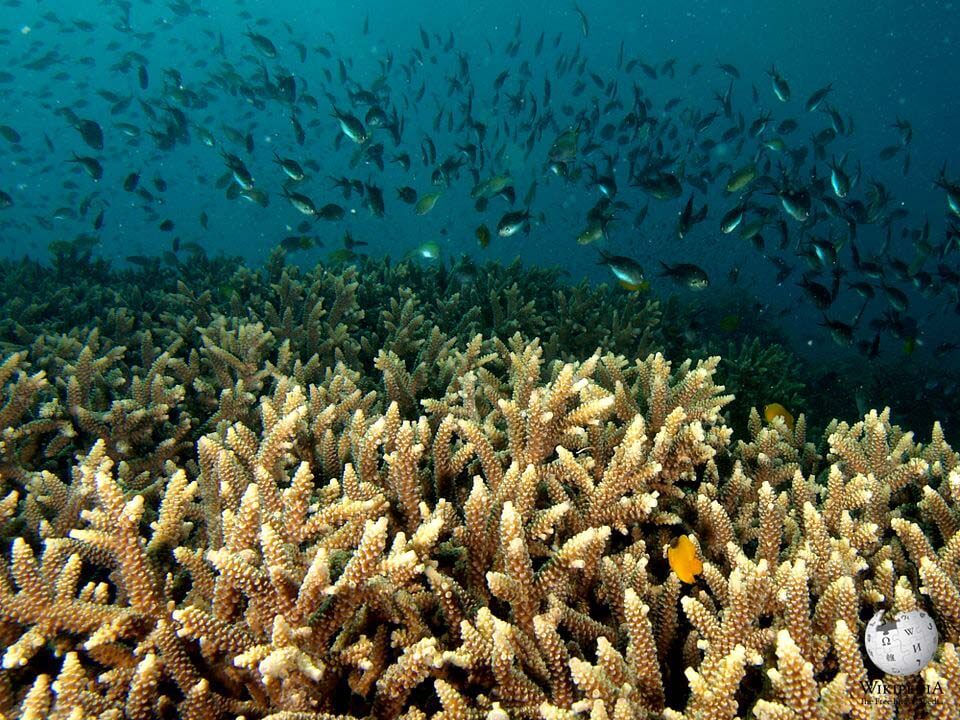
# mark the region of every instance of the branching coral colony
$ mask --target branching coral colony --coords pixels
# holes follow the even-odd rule
[[[287,293],[306,321],[285,319],[282,306],[264,322],[195,314],[177,333],[140,331],[137,353],[100,336],[47,336],[0,364],[0,527],[4,559],[0,573],[0,714],[12,718],[492,718],[664,718],[668,719],[960,718],[960,655],[960,464],[937,424],[925,445],[875,411],[853,424],[831,422],[820,449],[806,439],[806,420],[764,422],[752,411],[747,439],[734,440],[722,414],[734,399],[715,383],[719,357],[674,365],[657,353],[635,360],[597,350],[580,361],[546,360],[542,343],[515,335],[461,340],[427,328],[401,297],[380,316],[393,324],[376,348],[359,332],[349,275],[326,306],[322,288]],[[879,676],[862,652],[863,623],[878,609],[929,611],[938,621],[943,645],[923,673],[904,680]],[[695,540],[704,567],[695,584],[682,583],[664,559],[665,548],[683,532]],[[290,348],[314,332],[318,354],[304,360]],[[896,702],[877,702],[872,678],[897,691]]]

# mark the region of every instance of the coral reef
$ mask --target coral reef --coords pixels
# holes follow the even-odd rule
[[[165,348],[180,337],[188,349],[196,345],[195,330],[206,328],[217,315],[262,323],[279,343],[289,339],[291,353],[305,362],[316,352],[320,366],[334,361],[334,347],[358,360],[368,374],[379,350],[386,347],[402,357],[427,340],[434,326],[447,336],[465,341],[477,334],[507,338],[518,332],[525,338],[540,337],[546,359],[581,360],[600,348],[634,358],[658,351],[670,357],[724,356],[719,376],[728,387],[736,387],[745,408],[734,425],[740,429],[750,406],[776,401],[799,410],[803,404],[794,378],[805,370],[787,353],[747,352],[753,337],[736,337],[737,342],[716,343],[699,323],[705,308],[670,299],[663,303],[654,297],[605,286],[571,285],[555,270],[488,263],[480,267],[464,257],[447,266],[358,258],[355,267],[301,269],[285,263],[282,253],[274,253],[264,268],[253,272],[231,258],[209,258],[196,251],[170,265],[107,273],[100,261],[74,259],[74,267],[49,269],[28,261],[0,263],[0,345],[16,350],[33,345],[40,335],[65,333],[82,342],[93,329],[116,345],[138,349],[144,329],[150,329],[154,342]],[[773,329],[751,319],[751,327],[766,334]],[[750,314],[750,309],[730,304],[730,311]],[[783,382],[794,383],[790,392],[779,393]],[[741,358],[728,368],[727,358]]]
[[[29,718],[555,718],[942,718],[960,714],[960,560],[960,459],[936,424],[925,444],[891,422],[889,409],[827,424],[820,445],[810,439],[803,413],[792,427],[747,408],[744,434],[736,439],[727,418],[738,403],[723,384],[719,356],[672,363],[655,349],[661,320],[655,303],[622,294],[614,313],[597,314],[597,289],[551,287],[552,279],[532,277],[529,286],[553,289],[550,308],[508,268],[465,281],[448,270],[442,293],[416,293],[428,271],[408,264],[304,272],[272,261],[263,276],[209,260],[210,282],[139,295],[131,282],[89,293],[114,302],[81,324],[79,315],[52,329],[31,302],[1,329],[11,348],[0,363],[0,639],[0,716]],[[923,675],[902,679],[880,676],[861,651],[863,626],[877,609],[930,611],[940,626],[942,647]],[[680,533],[695,539],[704,570],[692,585],[670,571],[664,551]],[[874,704],[871,679],[897,687],[897,704]],[[3,304],[18,302],[12,282],[3,282]]]

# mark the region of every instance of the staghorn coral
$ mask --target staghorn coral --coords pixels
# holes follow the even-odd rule
[[[330,269],[320,266],[308,271],[284,263],[282,254],[273,254],[264,269],[252,271],[230,258],[207,258],[197,247],[172,266],[151,265],[137,270],[110,271],[107,263],[85,256],[76,258],[74,272],[46,268],[30,261],[0,262],[0,347],[20,354],[22,366],[45,372],[54,396],[44,409],[58,439],[37,435],[43,454],[33,455],[21,471],[47,469],[65,472],[76,453],[86,452],[99,436],[108,442],[113,459],[132,461],[140,452],[124,452],[132,446],[169,440],[166,454],[136,471],[158,469],[165,458],[186,460],[190,445],[221,422],[252,421],[258,395],[271,389],[273,372],[292,375],[304,386],[319,380],[326,369],[341,363],[361,373],[364,390],[373,390],[383,378],[377,367],[409,365],[413,385],[408,389],[396,371],[395,398],[411,413],[420,399],[444,393],[446,378],[427,387],[437,360],[454,344],[497,328],[547,337],[547,360],[584,357],[600,346],[632,353],[656,349],[661,343],[658,303],[602,288],[562,285],[555,271],[487,265],[482,272],[464,261],[452,270],[361,259],[359,268]],[[528,307],[522,318],[514,310]]]
[[[231,296],[259,297],[243,319],[182,286],[153,323],[135,327],[116,315],[112,333],[42,335],[3,363],[4,414],[0,515],[4,562],[0,574],[0,714],[27,717],[521,718],[948,717],[960,676],[955,646],[960,629],[959,458],[936,425],[926,445],[890,423],[890,411],[868,413],[859,423],[831,422],[819,454],[800,416],[792,432],[779,420],[765,426],[753,412],[745,439],[735,442],[724,415],[735,402],[721,383],[719,358],[673,363],[655,352],[636,359],[590,345],[574,361],[501,318],[508,335],[484,336],[479,311],[465,312],[463,329],[452,334],[424,319],[441,317],[416,291],[387,300],[386,286],[417,286],[421,270],[403,264],[382,269],[388,281],[355,284],[356,275],[317,274],[308,287],[297,271],[269,265],[269,289],[244,271],[234,272]],[[922,607],[937,617],[945,643],[923,679],[945,684],[951,704],[936,705],[912,685],[897,708],[877,712],[863,683],[877,675],[860,650],[863,620],[877,610]],[[664,547],[681,531],[694,535],[705,567],[697,585],[683,585],[664,562]],[[342,324],[331,347],[309,345]],[[383,292],[375,324],[366,316]]]
[[[550,605],[556,620],[594,629],[600,625],[565,601],[575,597],[578,578],[596,577],[610,530],[594,512],[605,503],[587,497],[577,503],[576,530],[564,544],[552,549],[543,544],[574,503],[566,498],[535,514],[537,474],[533,470],[557,439],[580,451],[587,428],[613,413],[614,397],[590,380],[600,361],[597,355],[583,367],[563,366],[541,402],[558,413],[556,424],[538,414],[546,424],[508,442],[514,456],[529,461],[523,474],[479,450],[479,467],[494,494],[478,529],[492,542],[491,567],[479,588],[431,555],[442,533],[469,529],[421,477],[424,446],[432,444],[434,432],[425,416],[415,423],[400,421],[395,403],[377,421],[366,421],[356,390],[331,373],[325,388],[310,388],[311,398],[342,398],[338,405],[311,400],[289,379],[279,381],[272,397],[261,402],[262,441],[240,422],[200,441],[200,479],[189,484],[181,469],[168,476],[148,543],[134,535],[146,509],[143,493],[124,499],[103,439],[79,467],[69,493],[89,503],[65,538],[47,537],[42,567],[21,539],[14,544],[11,582],[3,590],[2,616],[27,629],[7,654],[7,667],[24,666],[45,643],[98,630],[97,638],[75,646],[99,661],[103,646],[136,643],[134,656],[111,650],[128,667],[136,657],[153,653],[179,686],[185,713],[229,706],[226,697],[198,698],[199,675],[181,644],[184,638],[197,640],[210,665],[226,668],[219,682],[228,687],[259,685],[264,710],[317,711],[315,693],[302,690],[303,683],[334,682],[345,667],[355,666],[354,690],[378,715],[393,717],[414,686],[443,664],[438,637],[432,636],[422,600],[427,587],[459,588],[444,608],[459,618],[465,638],[474,598],[490,594],[508,604],[520,631],[497,631],[490,639],[531,655],[535,616]],[[658,452],[644,434],[642,418],[627,429],[627,454],[620,460],[615,453],[595,492],[637,493],[637,514],[645,515],[656,506],[655,495],[623,485],[622,478],[641,462],[654,474],[659,464],[629,456]],[[490,398],[488,415],[499,414],[504,427],[511,422],[507,397],[539,397],[537,348],[534,344],[511,356],[511,373],[500,398]],[[310,457],[334,429],[350,441],[323,453],[325,464],[343,479],[328,485],[318,506],[311,498],[314,488],[308,461],[301,461],[287,488],[285,468],[296,450]],[[118,583],[111,594],[103,584],[83,591],[75,586],[83,561],[114,568]],[[375,616],[393,625],[389,647],[405,648],[398,656],[382,647],[380,665],[371,668],[371,653],[387,638],[378,629],[371,650],[361,652],[364,630]],[[468,655],[467,645],[445,651],[477,671],[514,675],[485,654]],[[171,611],[171,570],[192,577],[185,607]],[[99,591],[102,615],[80,612],[73,604]],[[675,446],[665,435],[684,437],[682,424],[657,434],[666,458]],[[519,689],[506,702],[546,700]],[[208,520],[197,524],[199,547],[180,544],[192,535],[195,524],[185,518]],[[393,530],[388,553],[388,516],[411,533]],[[487,529],[492,518],[500,516],[499,541]],[[531,552],[546,561],[534,579]],[[690,413],[716,413],[691,401]],[[160,697],[137,700],[141,706],[155,707]],[[462,420],[464,438],[480,439]],[[349,555],[334,575],[335,555]],[[109,525],[125,530],[107,536]],[[138,687],[157,687],[157,681],[143,682]]]

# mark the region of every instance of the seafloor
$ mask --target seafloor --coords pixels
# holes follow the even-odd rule
[[[938,423],[903,431],[888,409],[833,420],[829,407],[854,407],[851,375],[811,368],[771,342],[776,327],[705,333],[711,315],[737,312],[736,301],[714,297],[707,307],[563,282],[554,271],[457,263],[447,268],[374,260],[304,272],[276,255],[259,271],[198,255],[186,261],[123,272],[88,257],[61,257],[51,268],[25,261],[0,266],[2,408],[0,412],[0,717],[51,718],[588,718],[960,718],[960,655],[960,460]],[[942,645],[922,673],[903,679],[883,676],[868,660],[859,638],[875,611],[924,609],[937,620]],[[703,567],[685,582],[664,552],[683,533],[693,540]],[[889,390],[919,393],[920,375],[901,374]],[[775,401],[791,412],[762,420],[764,406]],[[860,367],[858,387],[886,378]]]

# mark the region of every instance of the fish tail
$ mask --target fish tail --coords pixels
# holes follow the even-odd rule
[[[942,166],[938,173],[937,177],[934,181],[934,186],[938,187],[942,189],[946,189],[947,184],[946,179],[946,174],[947,166],[945,160]]]
[[[870,302],[870,297],[864,299],[864,301],[861,307],[852,324],[855,328],[858,325],[866,309]]]

